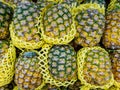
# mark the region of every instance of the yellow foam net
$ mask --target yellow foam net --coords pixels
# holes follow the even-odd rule
[[[50,83],[52,85],[59,86],[57,87],[63,86],[67,87],[68,85],[73,84],[75,83],[76,79],[76,77],[71,78],[71,80],[70,81],[66,81],[62,82],[53,78],[49,71],[48,60],[47,61],[49,50],[51,49],[52,45],[45,44],[42,48],[40,52],[39,53],[40,63],[39,61],[41,73],[45,82],[46,83]]]
[[[101,13],[104,15],[105,15],[105,7],[103,5],[102,7],[98,4],[94,3],[91,3],[87,4],[82,4],[79,6],[75,8],[74,8],[73,12],[75,15],[75,16],[80,12],[84,10],[91,9],[96,9]]]
[[[0,66],[0,87],[10,83],[13,79],[14,73],[14,67],[16,55],[16,51],[13,45],[11,43],[10,46],[7,53],[6,53],[4,58],[1,58],[0,56],[0,63],[1,61]]]
[[[109,5],[108,6],[107,11],[112,11],[114,9],[115,5],[115,2],[116,4],[117,0],[111,0]]]
[[[108,89],[105,90],[120,90],[120,88],[114,87],[116,86],[112,86]]]
[[[17,48],[22,49],[20,48],[33,49],[40,49],[38,48],[42,47],[43,43],[44,43],[42,39],[38,42],[37,43],[35,42],[29,43],[31,42],[27,42],[18,38],[19,37],[15,36],[14,30],[13,21],[10,26],[10,34],[12,41],[12,42]]]
[[[41,15],[40,13],[39,22],[40,22],[39,29],[41,32],[41,36],[46,43],[55,44],[66,44],[73,40],[76,33],[75,25],[74,18],[72,18],[72,22],[73,22],[71,26],[71,28],[67,35],[64,36],[60,38],[56,37],[57,38],[52,38],[46,35],[45,36],[44,29],[44,25],[43,21],[44,15],[48,8],[49,8],[53,5],[49,5],[43,9]],[[70,11],[72,12],[70,13],[73,13],[71,9],[66,5],[63,5]]]
[[[109,81],[110,82],[105,85],[101,86],[93,85],[89,83],[88,84],[84,78],[83,69],[84,65],[85,61],[84,63],[86,57],[86,53],[90,50],[101,50],[107,52],[105,50],[100,47],[96,46],[97,47],[88,48],[90,47],[82,48],[82,49],[78,51],[77,55],[77,59],[78,73],[78,79],[81,80],[81,84],[85,85],[81,87],[81,90],[86,90],[98,88],[105,89],[107,89],[113,85],[114,81],[113,74],[111,80]]]

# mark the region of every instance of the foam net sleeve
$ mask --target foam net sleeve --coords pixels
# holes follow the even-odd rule
[[[84,78],[83,69],[84,65],[85,61],[84,63],[86,56],[86,52],[87,54],[88,50],[93,50],[94,49],[101,50],[107,52],[105,50],[101,48],[96,46],[97,47],[89,48],[90,47],[82,48],[82,49],[78,51],[77,55],[77,59],[78,73],[78,78],[84,86],[81,87],[81,90],[86,90],[98,88],[104,89],[108,89],[109,87],[113,85],[114,81],[113,76],[112,74],[112,77],[109,82],[109,83],[106,84],[102,86],[99,86],[93,85],[89,83],[88,84]]]
[[[110,4],[108,6],[107,10],[108,12],[113,10],[115,6],[115,2],[116,4],[117,0],[110,0]]]
[[[4,58],[0,58],[1,59],[0,62],[1,60],[0,67],[0,87],[10,83],[13,79],[14,73],[14,67],[16,55],[16,51],[13,45],[11,43],[9,50],[8,48],[8,53],[6,53]]]
[[[75,25],[74,18],[72,18],[73,24],[72,22],[71,28],[67,35],[64,36],[60,38],[56,37],[57,38],[52,38],[46,35],[45,35],[44,31],[44,27],[43,20],[44,14],[48,8],[49,7],[47,7],[43,9],[41,15],[40,13],[39,21],[40,23],[39,28],[41,32],[41,36],[45,42],[52,44],[66,44],[73,40],[76,33]],[[70,10],[68,6],[66,4],[65,6]],[[72,13],[72,12],[71,11],[71,13]]]
[[[83,4],[79,6],[76,8],[75,7],[73,11],[75,14],[75,16],[80,12],[84,10],[91,9],[96,9],[101,13],[104,15],[105,15],[105,7],[103,5],[102,8],[99,4],[93,3],[95,4],[92,3],[88,3],[90,4]]]
[[[59,87],[61,86],[65,86],[66,87],[71,84],[74,84],[76,80],[76,77],[73,77],[70,81],[66,81],[62,82],[53,78],[50,73],[48,68],[49,68],[47,59],[48,57],[48,53],[50,49],[52,46],[52,45],[45,44],[42,48],[40,52],[39,51],[40,56],[39,54],[40,58],[39,56],[40,60],[40,63],[39,61],[41,73],[45,82],[46,83],[50,83],[51,85],[55,85]]]

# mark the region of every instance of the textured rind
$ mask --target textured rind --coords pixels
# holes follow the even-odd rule
[[[103,14],[105,16],[105,7],[104,6],[101,7],[99,4],[96,4],[96,3],[93,4],[93,3],[89,3],[89,4],[83,4],[73,9],[74,15],[76,17],[77,15],[79,15],[80,12],[83,11],[87,10],[87,9],[93,9],[94,10],[95,9],[95,10],[98,10],[99,13]],[[92,42],[94,42],[94,44],[92,45],[92,44],[89,44],[89,46],[94,46],[99,43],[102,36],[102,34],[98,36],[100,36],[100,38],[98,38],[100,40],[96,42],[93,37],[92,37],[93,38],[92,40],[93,40]],[[78,22],[76,20],[74,20],[75,21],[75,26],[76,28],[75,28],[77,32],[77,24]],[[85,47],[86,45],[84,45],[84,43],[81,44],[81,46],[84,46]],[[79,37],[80,40],[81,40],[82,43],[82,38],[81,37]],[[83,30],[82,26],[80,26],[81,30]],[[103,30],[101,30],[103,32]],[[76,35],[76,36],[78,36]],[[94,24],[93,24],[94,25]],[[78,38],[78,37],[77,37]],[[85,38],[86,39],[86,38]]]
[[[62,82],[58,80],[55,80],[51,75],[49,71],[48,61],[47,60],[49,51],[52,46],[52,45],[45,44],[42,48],[42,49],[40,52],[39,51],[40,55],[39,59],[40,57],[40,63],[39,61],[41,73],[43,77],[43,78],[45,81],[45,83],[50,83],[52,85],[58,86],[58,87],[62,86],[66,87],[71,84],[74,84],[76,82],[77,78],[75,77],[73,77],[70,81],[66,81]]]
[[[103,41],[103,45],[107,48],[112,49],[119,49],[120,47],[120,42],[119,37],[120,39],[120,32],[119,34],[120,29],[118,25],[116,24],[119,24],[119,20],[120,20],[119,16],[120,10],[120,4],[117,3],[117,0],[111,0],[111,1],[109,5],[107,10],[106,21],[106,29],[103,36],[103,40],[101,41]],[[115,33],[117,35],[114,35],[118,38],[113,38],[112,35],[113,34]],[[114,27],[115,27],[117,32],[113,32],[114,29],[115,31]],[[114,17],[117,16],[117,18],[118,19],[114,20]],[[114,26],[112,23],[113,22],[114,22],[115,21],[115,24]]]
[[[81,87],[81,90],[89,90],[91,88],[92,89],[99,88],[103,89],[107,89],[111,86],[112,86],[114,82],[113,74],[112,73],[112,77],[110,81],[108,81],[110,82],[105,85],[101,86],[92,85],[86,82],[86,79],[85,81],[83,72],[84,62],[85,64],[84,59],[86,58],[86,54],[89,50],[98,49],[96,50],[101,50],[105,52],[107,52],[105,50],[100,47],[96,46],[95,47],[89,48],[90,47],[82,48],[82,49],[78,51],[77,55],[77,59],[78,73],[78,79],[81,80],[81,84],[83,84],[85,85]]]
[[[102,8],[99,4],[93,3],[95,4],[92,3],[88,3],[90,4],[83,4],[79,6],[74,9],[75,16],[81,11],[89,9],[96,9],[101,13],[104,15],[105,15],[105,7],[103,5]]]
[[[43,81],[42,84],[38,87],[34,90],[42,90],[42,89],[45,84]],[[22,90],[17,87],[19,86],[15,86],[13,90]]]
[[[51,38],[45,35],[44,33],[44,29],[43,20],[44,14],[47,10],[47,9],[51,7],[53,5],[49,5],[43,9],[41,15],[40,13],[39,21],[40,25],[38,26],[39,28],[40,33],[41,31],[41,36],[45,42],[49,43],[50,44],[66,44],[70,42],[70,40],[71,42],[74,37],[76,33],[75,24],[73,17],[72,19],[73,23],[72,23],[70,32],[68,34],[61,38]],[[63,5],[67,8],[69,8],[67,9],[71,11],[70,9],[67,5]],[[71,13],[72,13],[73,12],[71,12]]]
[[[45,86],[45,83],[41,75],[42,81],[41,79],[41,84],[36,88],[34,89],[37,90],[42,90],[43,86]],[[16,88],[15,86],[13,90],[22,90],[20,87],[19,89],[17,85]],[[39,52],[35,50],[31,50],[32,53],[32,51],[35,52],[38,56],[39,54]],[[22,53],[20,53],[21,57],[23,55],[24,51],[23,49]],[[40,72],[40,74],[41,74],[41,73]]]
[[[3,63],[0,63],[0,87],[10,83],[13,79],[14,73],[14,67],[16,55],[16,51],[13,45],[11,43],[9,50],[8,48],[8,53],[5,54],[5,58],[3,59],[2,60]]]
[[[22,40],[18,39],[19,38],[15,36],[14,30],[13,21],[10,26],[10,35],[12,40],[13,46],[14,44],[17,48],[22,49],[20,48],[33,49],[39,49],[41,46],[42,48],[42,46],[44,42],[41,38],[41,41],[37,42],[39,43],[33,42],[35,43],[26,42]]]
[[[114,86],[117,86],[115,87],[120,88],[120,83],[118,82],[114,79]],[[119,49],[118,51],[120,51]],[[116,88],[116,90],[117,90],[117,89]]]

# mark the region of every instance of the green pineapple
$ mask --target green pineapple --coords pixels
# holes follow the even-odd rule
[[[73,30],[73,21],[71,11],[63,4],[58,3],[56,4],[52,4],[48,5],[44,10],[43,8],[43,12],[40,18],[42,20],[39,20],[43,23],[40,26],[42,31],[42,35],[41,33],[43,39],[48,43],[55,44],[64,44],[68,43],[73,39],[76,32],[77,31]]]
[[[103,43],[106,48],[113,49],[120,49],[120,32],[119,34],[120,30],[120,23],[119,25],[120,19],[120,1],[118,0],[119,1],[115,0],[111,0],[111,3],[109,4],[106,16],[106,27],[103,37]]]
[[[25,2],[21,2],[20,5],[17,6],[14,11],[15,12],[13,16],[13,22],[11,26],[11,36],[13,44],[17,47],[20,48],[35,49],[40,48],[42,43],[40,34],[38,32],[38,27],[36,26],[38,22],[37,16],[38,18],[40,11],[37,5],[35,5],[35,3],[27,1],[23,1]]]
[[[77,77],[77,73],[76,58],[76,53],[73,47],[69,45],[56,45],[50,46],[52,45],[45,44],[42,48],[42,50],[40,52],[40,57],[41,59],[39,63],[40,64],[40,68],[43,78],[46,81],[44,82],[51,84],[49,85],[54,85],[58,87],[62,87],[60,86],[67,87],[67,86],[72,84],[76,81]]]
[[[96,0],[93,2],[90,1],[92,0],[87,1],[89,0],[86,0],[85,4],[80,5],[77,9],[76,7],[75,24],[77,32],[75,38],[75,40],[74,40],[77,45],[80,45],[84,47],[90,46],[94,46],[98,44],[99,43],[101,38],[103,34],[103,32],[105,28],[105,9],[104,5],[101,6],[98,2],[97,4],[97,0]],[[104,0],[101,1],[104,2]]]
[[[12,18],[13,10],[9,5],[1,1],[0,2],[0,39],[5,39],[9,37],[9,26],[11,22]]]
[[[110,54],[111,59],[112,63],[112,71],[114,75],[115,83],[116,86],[120,88],[120,50],[116,50],[111,53]]]
[[[105,50],[100,47],[90,47],[92,48],[87,47],[82,49],[78,52],[77,58],[78,62],[78,78],[82,81],[80,82],[86,86],[83,86],[83,88],[87,87],[88,88],[92,88],[96,89],[94,88],[106,89],[110,87],[113,83],[113,76],[111,68],[111,62],[109,56],[109,55]]]
[[[48,64],[50,73],[53,78],[62,82],[71,80],[73,77],[76,77],[76,67],[77,69],[76,64],[76,53],[72,47],[71,46],[63,45],[57,45],[53,46],[49,52],[48,57]]]
[[[24,90],[35,90],[35,88],[36,88],[42,84],[42,78],[39,68],[40,67],[38,63],[39,61],[37,53],[30,51],[28,52],[24,52],[20,54],[17,60],[15,67],[15,80],[14,78],[16,85],[17,83],[18,88]]]

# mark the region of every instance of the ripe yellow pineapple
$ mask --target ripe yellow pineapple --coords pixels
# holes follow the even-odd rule
[[[113,76],[111,68],[111,62],[109,56],[109,54],[102,48],[97,46],[95,47],[86,47],[79,50],[77,56],[78,73],[78,79],[81,80],[81,84],[85,85],[80,88],[83,90],[87,89],[85,90],[87,90],[91,88],[92,89],[98,88],[103,89],[107,89],[113,84],[114,80],[113,81]]]
[[[95,0],[86,0],[85,4],[82,4],[74,10],[75,12],[75,24],[77,32],[75,36],[75,40],[74,40],[77,45],[80,45],[84,47],[89,46],[93,46],[97,45],[100,41],[101,37],[102,37],[105,26],[105,8],[103,4],[102,6],[100,2],[97,2],[97,0],[93,1]],[[104,2],[104,0],[100,1],[103,2]]]
[[[52,3],[54,4],[50,4],[41,11],[43,11],[40,17],[40,28],[42,33],[41,35],[44,41],[48,42],[46,43],[55,44],[66,44],[68,43],[73,39],[76,32],[73,21],[73,17],[71,13],[71,11],[65,4],[57,3]]]
[[[9,37],[9,26],[11,22],[12,19],[13,9],[10,7],[11,6],[6,3],[2,1],[0,1],[0,39],[5,39]]]
[[[39,16],[40,11],[37,5],[35,5],[35,3],[27,1],[23,1],[25,2],[21,2],[15,9],[14,12],[15,12],[13,16],[13,21],[10,28],[11,34],[11,38],[14,45],[19,48],[33,49],[37,49],[40,48],[43,43],[43,40],[42,42],[41,37],[39,33],[37,25],[38,21],[37,17]]]
[[[12,44],[11,45],[8,41],[2,40],[0,40],[0,87],[4,86],[8,84],[13,80],[14,72],[14,67],[16,54],[15,53],[15,49]]]
[[[115,49],[120,49],[120,1],[118,0],[111,0],[111,2],[108,7],[106,18],[106,29],[104,33],[103,39],[103,43],[106,48]]]
[[[114,51],[111,53],[110,53],[112,64],[112,70],[114,75],[115,85],[120,88],[120,50],[116,50]]]
[[[51,45],[47,45],[43,46],[43,47],[41,51],[43,51],[39,53],[41,53],[40,56],[41,59],[39,64],[41,64],[40,68],[41,70],[41,72],[46,83],[50,83],[52,85],[59,86],[57,87],[63,86],[67,87],[68,85],[72,84],[76,81],[77,75],[76,57],[76,53],[73,48],[69,45],[55,45],[51,47],[49,46]]]
[[[17,59],[15,66],[15,80],[14,78],[16,85],[17,83],[18,88],[22,90],[37,90],[38,86],[39,87],[41,88],[43,84],[43,80],[42,78],[41,71],[39,69],[40,65],[38,64],[39,60],[38,55],[37,53],[32,51],[27,51],[29,52],[23,51],[25,52],[21,53]]]

